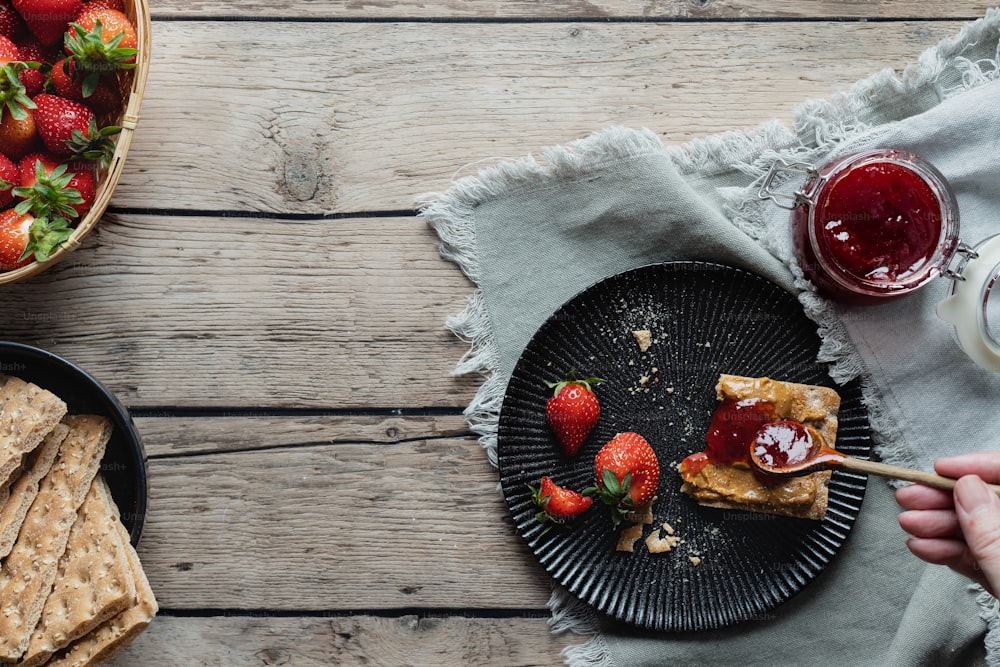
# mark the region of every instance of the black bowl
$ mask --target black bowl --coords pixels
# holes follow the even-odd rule
[[[147,490],[145,457],[140,438],[129,413],[109,390],[89,374],[69,361],[42,349],[18,343],[0,341],[0,373],[17,377],[35,384],[59,396],[67,405],[69,414],[99,414],[111,420],[113,429],[100,469],[120,510],[122,521],[129,532],[133,545],[137,544],[141,534],[146,510]]]

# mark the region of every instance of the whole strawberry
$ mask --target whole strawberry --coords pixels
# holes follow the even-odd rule
[[[632,432],[625,432],[617,435],[602,448],[595,457],[596,491],[601,501],[612,508],[612,522],[617,526],[628,513],[641,506],[651,502],[658,488],[660,469],[656,455],[649,443],[639,434]]]
[[[47,149],[59,157],[77,156],[90,160],[101,160],[105,166],[109,165],[114,149],[114,143],[110,137],[122,130],[116,126],[109,126],[98,129],[94,113],[89,107],[77,102],[44,92],[32,99],[36,107],[33,113],[38,133]]]
[[[12,4],[21,16],[28,28],[38,39],[43,45],[51,46],[61,41],[70,21],[74,20],[82,7],[82,0],[12,0]]]
[[[11,205],[13,198],[13,190],[19,181],[19,172],[17,166],[9,159],[0,152],[0,209],[4,209]]]
[[[539,510],[535,519],[546,526],[541,535],[545,534],[551,529],[552,525],[564,525],[571,519],[581,514],[592,506],[593,499],[578,492],[555,484],[549,476],[543,476],[539,490],[529,485],[535,505]]]
[[[40,142],[34,117],[25,107],[20,107],[20,113],[14,115],[6,108],[0,108],[0,144],[3,148],[4,153],[12,160],[18,160],[31,151],[37,148]]]
[[[22,212],[15,208],[0,211],[0,271],[7,271],[22,267],[34,260],[41,262],[47,261],[52,253],[70,237],[73,231],[64,218],[55,218],[51,221],[33,216],[30,212]]]
[[[548,423],[567,458],[575,456],[598,421],[600,414],[599,400],[590,386],[604,381],[599,378],[577,379],[572,369],[565,380],[557,383],[546,383],[553,391],[553,396],[548,399],[546,406],[546,415]]]
[[[71,220],[83,217],[92,207],[96,193],[96,182],[93,173],[87,164],[78,164],[70,165],[62,162],[53,155],[44,153],[28,153],[18,164],[19,179],[20,186],[14,189],[13,194],[28,204],[20,205],[23,209],[26,205],[32,213],[49,218],[58,216]]]

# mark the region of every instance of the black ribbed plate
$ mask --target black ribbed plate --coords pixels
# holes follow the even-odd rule
[[[550,575],[578,598],[617,620],[647,629],[681,631],[714,629],[749,620],[768,618],[768,612],[802,589],[824,569],[847,539],[863,501],[866,477],[837,471],[831,480],[828,515],[823,522],[701,507],[682,493],[676,465],[688,454],[704,449],[706,432],[716,406],[715,385],[721,372],[833,387],[842,394],[837,449],[859,458],[868,458],[871,448],[870,429],[858,386],[836,387],[816,358],[820,343],[815,324],[807,318],[795,297],[760,277],[731,267],[699,262],[672,262],[635,269],[601,281],[567,302],[545,322],[528,344],[509,381],[499,420],[498,455],[502,488],[517,529]],[[617,536],[607,512],[595,504],[570,530],[553,530],[541,537],[528,487],[549,474],[558,483],[579,490],[593,483],[593,456],[618,431],[640,432],[656,450],[661,467],[660,486],[654,508],[654,525],[668,521],[683,542],[668,553],[652,554],[638,541],[634,553],[615,551]],[[561,454],[545,420],[546,381],[557,381],[572,367],[580,377],[598,376],[608,380],[595,388],[602,407],[601,419],[578,456],[569,461]],[[655,343],[641,354],[631,331],[650,329]]]

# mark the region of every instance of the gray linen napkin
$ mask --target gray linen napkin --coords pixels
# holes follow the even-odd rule
[[[881,458],[927,469],[938,455],[1000,447],[988,437],[1000,429],[1000,376],[978,370],[954,345],[949,326],[934,317],[933,306],[947,288],[943,280],[898,304],[863,309],[836,307],[815,296],[790,257],[787,213],[755,198],[758,181],[777,157],[793,158],[817,164],[834,155],[867,146],[903,147],[924,155],[943,171],[956,190],[963,220],[963,238],[971,244],[1000,231],[1000,71],[997,51],[1000,11],[994,10],[928,52],[900,78],[886,70],[828,101],[809,102],[798,110],[791,130],[774,122],[754,132],[729,133],[668,150],[648,131],[612,128],[569,145],[546,150],[541,157],[503,163],[453,183],[448,192],[421,197],[421,212],[442,238],[442,254],[458,263],[478,286],[465,311],[447,321],[451,330],[473,343],[455,372],[483,372],[485,379],[466,415],[494,462],[497,419],[507,379],[526,342],[548,315],[576,292],[599,279],[647,263],[675,259],[705,259],[747,268],[799,294],[806,310],[819,324],[824,343],[821,355],[838,381],[861,377]],[[827,570],[803,592],[762,618],[720,631],[696,633],[647,633],[622,626],[598,614],[556,587],[551,602],[553,631],[574,630],[590,637],[565,652],[570,665],[824,665],[833,660],[845,665],[1000,664],[1000,618],[995,600],[944,568],[923,565],[906,551],[889,485],[873,478],[852,538]]]

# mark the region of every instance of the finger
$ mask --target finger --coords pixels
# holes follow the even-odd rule
[[[970,571],[974,569],[971,554],[966,544],[961,539],[915,538],[909,538],[906,543],[910,551],[919,558],[929,563],[940,565],[964,565],[968,562]]]
[[[937,459],[934,465],[936,472],[941,475],[957,479],[966,475],[976,475],[990,483],[1000,482],[1000,451],[987,451]]]
[[[955,487],[956,513],[960,526],[972,557],[981,570],[981,576],[990,582],[1000,583],[1000,499],[978,476],[966,475],[959,479]]]
[[[918,511],[907,511],[900,514],[898,518],[900,526],[906,532],[916,537],[923,538],[961,538],[962,534],[958,519],[955,512],[951,510],[920,510]]]
[[[895,493],[896,502],[906,510],[921,510],[948,509],[954,507],[954,499],[951,492],[918,484],[913,484],[898,489]]]
[[[977,564],[969,548],[963,541],[955,539],[920,538],[912,538],[907,541],[907,546],[914,555],[928,563],[946,566],[968,578],[979,583],[992,594],[993,588],[990,581],[984,576],[984,572]]]

